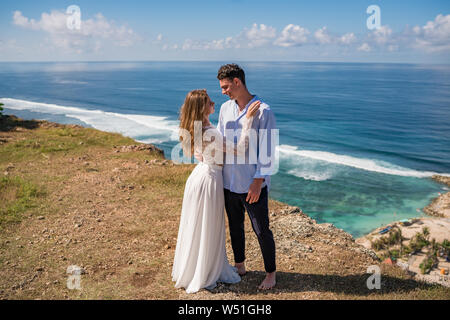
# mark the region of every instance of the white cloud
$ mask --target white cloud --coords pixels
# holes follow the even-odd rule
[[[312,34],[307,28],[293,24],[288,24],[279,32],[273,27],[266,24],[253,24],[248,28],[244,28],[239,34],[216,40],[203,40],[187,39],[177,47],[165,45],[164,50],[176,49],[180,48],[184,50],[215,50],[238,49],[249,49],[261,47],[281,47],[286,49],[305,45],[328,48],[336,50],[335,46],[347,47],[352,50],[363,52],[374,52],[379,51],[392,52],[415,49],[420,49],[429,52],[441,52],[450,49],[450,15],[445,16],[440,14],[432,21],[427,22],[425,26],[417,26],[412,29],[394,32],[387,24],[365,34],[356,35],[352,31],[341,35],[330,32],[326,26],[318,29]],[[320,54],[326,54],[329,49],[324,49]],[[341,52],[349,53],[348,48]]]
[[[368,52],[371,51],[371,47],[366,43],[364,43],[360,46],[359,46],[357,50],[360,51]]]
[[[255,23],[250,29],[246,28],[234,37],[230,36],[223,39],[207,41],[194,40],[189,38],[185,40],[181,46],[182,50],[221,50],[233,48],[239,49],[242,48],[255,48],[270,45],[273,40],[276,36],[276,29],[272,27],[261,24],[259,25]]]
[[[380,28],[376,29],[370,33],[369,37],[371,37],[372,41],[373,43],[373,41],[379,45],[383,45],[392,43],[393,39],[392,38],[392,29],[391,29],[387,26],[381,26]]]
[[[238,48],[239,46],[235,39],[231,37],[226,37],[228,38],[218,40],[206,41],[193,40],[189,38],[185,40],[181,47],[182,50],[221,50],[229,48]],[[176,45],[171,48],[176,49],[179,47]]]
[[[323,27],[319,29],[314,33],[314,37],[319,44],[329,44],[333,42],[333,40],[332,36],[328,33],[327,28],[325,25],[324,27]]]
[[[282,31],[280,36],[276,40],[274,44],[283,47],[288,47],[304,45],[308,42],[308,36],[310,32],[306,29],[297,25],[289,24]]]
[[[255,22],[249,30],[244,30],[244,36],[245,34],[244,40],[248,40],[247,44],[249,48],[260,47],[269,44],[276,36],[276,30],[272,27],[261,24],[258,26]]]
[[[204,46],[200,42],[192,40],[193,39],[186,39],[181,47],[182,50],[200,50],[204,49]]]
[[[68,15],[62,11],[54,10],[49,13],[41,13],[41,19],[37,21],[26,17],[19,11],[15,11],[13,15],[13,23],[17,26],[27,29],[46,32],[50,37],[50,42],[55,46],[78,53],[82,53],[85,51],[92,51],[97,52],[106,44],[125,47],[133,45],[139,38],[132,29],[126,26],[117,26],[114,22],[107,19],[100,13],[96,14],[93,19],[82,20],[80,29],[73,28],[69,29],[67,26],[67,21]]]
[[[214,40],[209,43],[205,46],[205,49],[224,50],[222,49],[232,48],[235,44],[235,42],[233,38],[231,37],[226,37],[228,38],[218,40]]]
[[[415,26],[413,29],[413,34],[414,38],[412,46],[423,50],[430,53],[435,52],[450,51],[450,14],[445,16],[441,14],[436,16],[435,21],[428,21],[424,27]]]
[[[372,49],[386,50],[390,52],[405,50],[417,49],[429,53],[443,52],[450,51],[450,15],[445,15],[439,14],[433,21],[429,21],[423,26],[416,26],[411,29],[407,28],[401,32],[395,32],[388,26],[383,26],[369,33],[363,43],[358,49],[360,51],[372,51]]]
[[[356,35],[355,37],[354,33],[347,33],[345,34],[339,38],[338,42],[345,45],[349,45],[355,43],[357,40]]]
[[[15,11],[13,15],[13,22],[14,24],[19,26],[24,27],[36,28],[36,23],[32,18],[30,22],[29,19],[23,16],[21,12],[19,11]]]

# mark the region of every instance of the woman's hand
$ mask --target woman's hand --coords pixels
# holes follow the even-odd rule
[[[261,101],[257,100],[258,101],[253,102],[249,107],[247,111],[246,117],[249,118],[253,117],[258,111],[260,107]]]

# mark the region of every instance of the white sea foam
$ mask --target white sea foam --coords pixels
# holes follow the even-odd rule
[[[309,163],[313,160],[323,165],[330,164],[353,167],[358,169],[386,174],[421,178],[430,177],[435,174],[446,176],[450,176],[448,173],[439,173],[427,171],[419,171],[398,166],[385,161],[361,158],[358,158],[346,155],[341,155],[323,151],[301,150],[294,146],[286,145],[280,145],[278,151],[279,149],[281,159],[287,160],[300,166],[304,163]],[[326,171],[318,168],[311,171],[307,164],[307,168],[297,169],[298,168],[291,169],[288,173],[310,180],[326,180],[333,176],[336,166]]]
[[[4,103],[5,108],[17,110],[26,110],[36,112],[46,113],[75,118],[84,122],[99,130],[110,132],[116,132],[133,138],[140,137],[147,137],[144,139],[137,139],[135,140],[152,141],[153,144],[171,140],[177,140],[178,122],[169,120],[164,117],[133,114],[123,114],[98,110],[90,110],[74,107],[43,103],[7,98],[1,98],[0,102]]]
[[[134,114],[125,114],[95,110],[90,110],[74,107],[43,103],[1,97],[0,102],[4,103],[5,108],[61,115],[78,119],[95,128],[103,131],[120,133],[145,143],[162,143],[171,140],[178,141],[178,122],[163,117]],[[290,169],[288,173],[308,180],[323,181],[331,178],[340,170],[338,166],[346,166],[368,171],[394,175],[416,177],[421,178],[430,177],[435,174],[450,176],[448,173],[439,173],[427,171],[419,171],[398,166],[385,161],[353,157],[346,155],[341,155],[323,151],[304,150],[288,145],[279,145],[278,149],[281,159],[288,162]]]
[[[334,173],[329,171],[327,172],[311,171],[303,169],[299,169],[298,168],[290,170],[286,173],[308,180],[321,181],[327,180],[333,177]]]

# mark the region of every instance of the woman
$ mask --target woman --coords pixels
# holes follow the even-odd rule
[[[217,282],[236,283],[240,281],[240,277],[235,267],[231,266],[228,262],[225,245],[224,199],[222,169],[224,152],[240,155],[248,148],[248,132],[251,127],[253,117],[260,107],[260,101],[255,102],[247,109],[246,120],[240,140],[236,145],[225,142],[225,138],[210,124],[209,117],[214,111],[214,103],[210,99],[205,90],[194,90],[188,93],[180,113],[180,128],[189,133],[181,138],[184,153],[190,155],[194,152],[197,158],[202,159],[193,171],[186,182],[173,268],[172,277],[176,288],[185,288],[187,293],[196,292],[202,288],[213,289]],[[202,125],[202,143],[194,143],[194,128],[197,123]]]

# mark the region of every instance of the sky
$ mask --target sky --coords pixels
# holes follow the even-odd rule
[[[295,1],[275,0],[181,1],[95,1],[75,0],[7,1],[1,0],[0,5],[0,61],[130,61],[165,60],[304,61],[426,63],[450,64],[450,1],[446,0],[397,0]],[[70,6],[76,6],[76,10],[70,10]],[[375,5],[375,9],[367,10]]]

